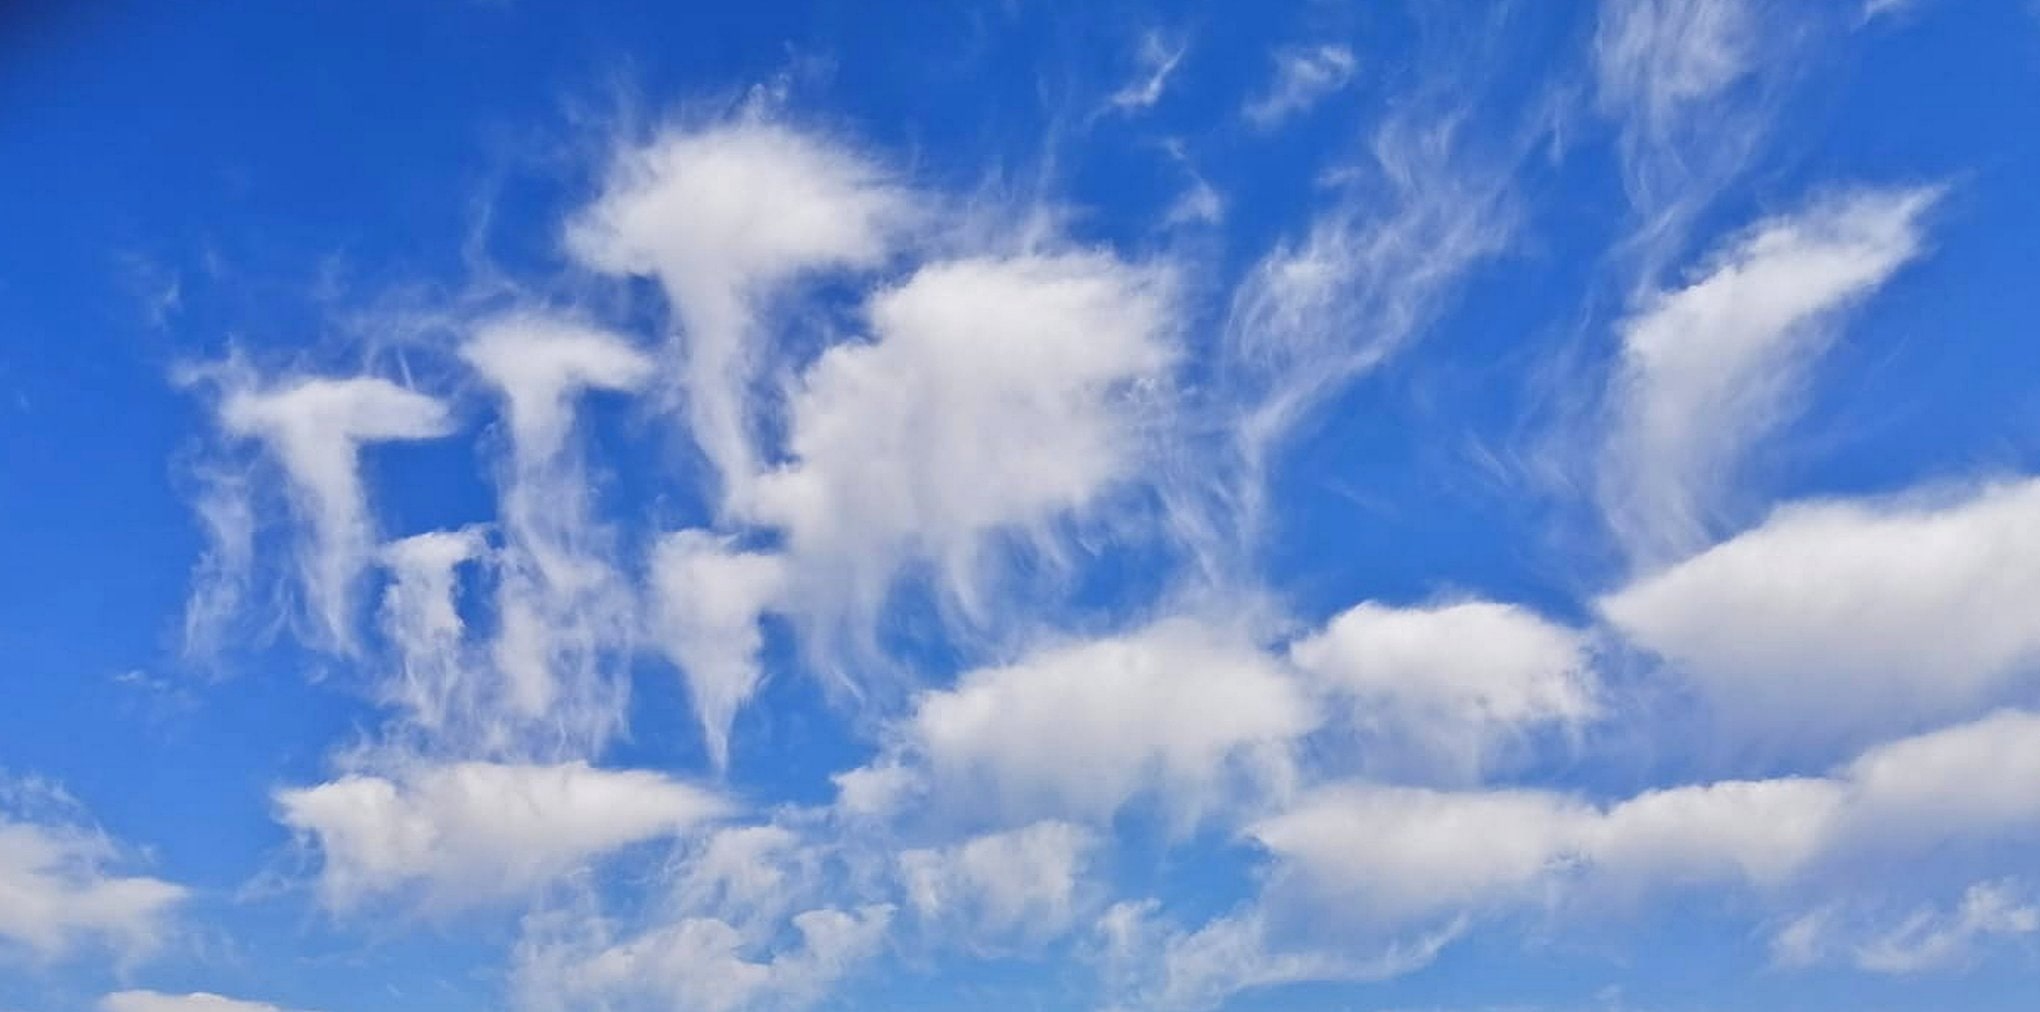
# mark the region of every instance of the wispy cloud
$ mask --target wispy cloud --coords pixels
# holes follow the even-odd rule
[[[1354,75],[1359,63],[1351,49],[1341,44],[1325,43],[1316,45],[1288,47],[1279,50],[1273,55],[1274,76],[1262,93],[1244,106],[1241,114],[1248,124],[1258,129],[1269,130],[1302,113],[1345,88]]]

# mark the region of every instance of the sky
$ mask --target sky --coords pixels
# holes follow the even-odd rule
[[[2029,1008],[2040,979],[2040,237],[2040,9],[2022,0],[1099,3],[1033,1],[658,3],[7,4],[0,27],[0,1010],[109,1012],[424,1010],[1873,1010]]]

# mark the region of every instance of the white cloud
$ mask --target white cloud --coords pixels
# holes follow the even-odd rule
[[[580,937],[526,939],[520,946],[516,978],[520,1005],[535,1010],[598,1008],[725,1012],[756,1008],[799,1009],[821,1000],[829,989],[879,952],[892,914],[890,906],[865,906],[853,912],[830,908],[811,909],[790,919],[800,943],[764,953],[727,922],[711,918],[686,918],[619,940],[609,939],[606,926],[594,925]]]
[[[1464,780],[1477,776],[1511,740],[1540,725],[1576,725],[1596,715],[1595,688],[1584,637],[1514,605],[1472,601],[1422,608],[1393,608],[1367,602],[1334,616],[1321,632],[1291,645],[1290,659],[1329,691],[1349,701],[1349,715],[1370,744],[1414,752],[1410,766],[1433,769]]]
[[[1921,907],[1891,923],[1847,910],[1847,904],[1823,908],[1789,922],[1772,940],[1773,957],[1780,965],[1798,967],[1843,960],[1866,972],[1900,975],[1964,969],[1980,959],[1993,941],[2040,933],[2040,911],[2014,881],[1992,881],[1972,884],[1952,909]]]
[[[871,299],[868,312],[876,341],[835,346],[808,370],[792,397],[788,464],[760,479],[752,516],[786,530],[793,596],[826,618],[875,614],[900,566],[914,561],[932,564],[949,579],[944,587],[967,608],[973,605],[987,537],[1041,535],[1051,523],[1089,505],[1116,483],[1134,480],[1143,449],[1141,384],[1161,383],[1174,358],[1171,278],[1163,272],[1131,266],[1104,254],[1070,253],[936,263]]]
[[[486,549],[480,530],[465,529],[422,533],[385,545],[381,555],[393,578],[385,590],[380,612],[384,634],[396,651],[396,669],[381,695],[402,709],[409,720],[428,733],[439,734],[451,723],[474,716],[482,707],[479,697],[484,690],[473,676],[476,664],[467,647],[465,623],[457,607],[459,568],[481,557]]]
[[[586,391],[634,391],[643,388],[654,374],[651,360],[620,337],[581,324],[534,315],[519,315],[488,322],[460,350],[461,358],[481,377],[500,392],[506,405],[513,451],[524,466],[533,466],[562,452],[574,423],[574,402]]]
[[[248,483],[248,474],[216,466],[200,474],[193,504],[205,536],[206,548],[194,568],[184,619],[184,647],[188,654],[204,656],[213,654],[220,647],[225,632],[243,607],[255,566],[255,538],[258,525]]]
[[[1880,17],[1901,15],[1910,11],[1915,6],[1915,0],[1864,0],[1861,12],[1861,21],[1867,22]]]
[[[1983,720],[1876,747],[1827,776],[1719,782],[1652,790],[1602,807],[1548,790],[1448,791],[1348,782],[1313,789],[1288,810],[1249,827],[1249,834],[1279,859],[1267,900],[1384,926],[1432,923],[1561,896],[1566,889],[1630,896],[1679,886],[1732,885],[1769,889],[1792,883],[1846,856],[1856,868],[1887,867],[1957,841],[2029,839],[2040,829],[2040,715],[2010,710]]]
[[[1081,886],[1087,860],[1100,841],[1090,830],[1065,822],[1047,820],[1013,830],[979,836],[950,847],[913,849],[900,853],[897,864],[909,906],[941,935],[956,931],[973,946],[995,950],[1003,944],[1030,945],[1047,941],[1068,929],[1079,910]]]
[[[1795,214],[1764,220],[1711,257],[1699,279],[1676,290],[1657,293],[1621,325],[1622,358],[1614,384],[1613,430],[1606,447],[1600,493],[1612,529],[1631,553],[1645,563],[1663,562],[1703,545],[1717,524],[1719,501],[1747,448],[1776,428],[1790,413],[1808,365],[1832,340],[1834,313],[1867,297],[1921,250],[1920,218],[1938,195],[1933,189],[1863,190],[1825,200]]]
[[[415,887],[425,908],[446,908],[526,893],[609,852],[634,843],[672,835],[730,812],[732,805],[708,791],[649,772],[601,770],[578,762],[546,766],[466,762],[410,769],[392,778],[356,773],[313,787],[279,790],[276,795],[280,821],[315,840],[323,858],[321,896],[334,910],[348,910],[371,896]]]
[[[662,538],[650,562],[653,637],[668,658],[683,672],[712,762],[719,768],[727,766],[730,728],[736,712],[754,693],[762,676],[759,654],[763,642],[758,619],[783,594],[783,561],[776,556],[733,550],[727,541],[701,531],[681,531]]]
[[[1318,213],[1300,238],[1282,242],[1254,264],[1230,296],[1217,373],[1223,402],[1240,417],[1229,425],[1245,464],[1246,523],[1252,524],[1266,455],[1308,409],[1355,377],[1377,366],[1422,331],[1449,290],[1474,263],[1501,250],[1514,228],[1509,175],[1503,168],[1477,165],[1464,149],[1462,130],[1467,108],[1426,103],[1425,114],[1393,117],[1372,138],[1369,169],[1348,179],[1337,199]]]
[[[730,490],[741,490],[757,468],[749,393],[764,348],[757,303],[780,286],[814,270],[876,266],[912,212],[911,199],[879,166],[837,143],[774,123],[744,120],[664,133],[649,144],[619,153],[603,194],[568,227],[567,246],[583,263],[605,272],[656,277],[663,286],[681,325],[677,344],[691,433]]]
[[[1251,908],[1216,918],[1194,930],[1183,930],[1155,914],[1155,901],[1117,903],[1098,919],[1099,954],[1112,1010],[1199,1010],[1217,1007],[1233,994],[1250,989],[1307,981],[1373,981],[1399,976],[1426,965],[1458,932],[1450,927],[1381,946],[1374,952],[1355,952],[1355,945],[1315,937],[1297,945],[1273,938],[1263,910]]]
[[[600,744],[618,725],[627,688],[623,660],[634,632],[637,600],[610,560],[609,533],[597,519],[582,455],[571,440],[578,400],[592,391],[627,393],[642,389],[653,377],[652,361],[620,337],[571,321],[523,313],[486,322],[460,351],[463,358],[498,393],[509,421],[510,453],[499,479],[498,523],[506,543],[497,556],[497,633],[490,656],[502,685],[492,697],[503,732],[520,727],[574,755]]]
[[[216,994],[203,992],[175,994],[144,990],[125,990],[104,995],[98,1004],[99,1012],[286,1012],[279,1006],[268,1003],[233,999]]]
[[[76,804],[58,790],[36,782],[0,781],[0,946],[12,942],[45,959],[60,956],[87,942],[104,944],[124,956],[143,955],[158,947],[166,935],[170,913],[188,894],[183,887],[150,877],[121,875],[115,871],[124,854],[107,835],[78,823]]]
[[[2040,669],[2040,631],[2028,608],[2040,590],[2040,480],[1988,486],[1954,497],[1806,502],[1782,507],[1758,527],[1602,599],[1600,609],[1617,630],[1685,672],[1717,712],[1738,732],[1773,744],[1818,747],[1961,715],[1992,703]]]
[[[1346,87],[1353,77],[1358,62],[1350,48],[1336,43],[1282,48],[1274,56],[1275,76],[1263,93],[1245,106],[1241,113],[1249,124],[1259,129],[1272,129]]]
[[[1753,16],[1744,0],[1604,0],[1595,40],[1596,67],[1602,100],[1638,118],[1644,130],[1661,133],[1673,128],[1673,120],[1690,112],[1690,106],[1715,96],[1751,71]]]
[[[355,643],[354,588],[374,549],[375,537],[357,464],[361,446],[377,442],[434,438],[451,432],[451,419],[440,401],[373,376],[342,379],[313,378],[286,381],[264,389],[236,389],[225,395],[218,412],[222,427],[233,435],[261,439],[288,476],[298,516],[308,529],[301,558],[302,581],[319,637],[330,647],[350,651]],[[241,543],[245,524],[216,502],[207,509],[207,520],[223,544]]]
[[[1172,76],[1188,51],[1188,43],[1170,40],[1157,30],[1143,33],[1136,55],[1137,71],[1135,77],[1108,99],[1108,106],[1128,114],[1142,112],[1151,108],[1160,100]]]
[[[903,727],[905,761],[925,777],[940,806],[1025,819],[1047,817],[1103,820],[1135,797],[1149,793],[1179,818],[1192,819],[1227,801],[1231,788],[1250,785],[1277,795],[1288,786],[1290,740],[1316,725],[1311,701],[1288,673],[1251,643],[1187,619],[1168,619],[1127,635],[1044,650],[1011,665],[966,673],[951,690],[924,692]]]
[[[1768,124],[1767,101],[1773,78],[1790,68],[1786,54],[1793,31],[1776,8],[1755,8],[1746,0],[1603,0],[1593,46],[1599,104],[1621,127],[1619,146],[1630,202],[1643,217],[1637,238],[1647,256],[1659,259],[1677,249],[1691,216],[1749,163]],[[1648,279],[1657,266],[1650,262],[1642,273]]]

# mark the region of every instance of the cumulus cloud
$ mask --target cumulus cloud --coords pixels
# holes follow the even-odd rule
[[[12,943],[40,958],[56,958],[87,944],[105,945],[125,957],[144,955],[158,947],[168,934],[170,914],[189,892],[183,887],[151,877],[121,874],[117,869],[125,862],[121,847],[103,833],[80,822],[76,804],[58,790],[37,782],[0,781],[0,948]]]
[[[2003,697],[2040,669],[2040,635],[2027,606],[2040,591],[2040,480],[1991,484],[1969,492],[1890,499],[1810,501],[1781,507],[1758,527],[1601,599],[1600,609],[1616,630],[1685,673],[1732,730],[1776,746],[1819,747],[1963,715]]]
[[[760,615],[781,598],[785,564],[778,556],[734,550],[727,541],[701,531],[682,531],[667,536],[659,542],[650,564],[653,640],[684,675],[712,762],[719,768],[727,766],[730,728],[737,711],[754,693],[762,676],[759,657],[763,639],[759,626]]]
[[[355,773],[315,786],[276,792],[279,820],[315,843],[322,858],[320,892],[328,906],[345,912],[371,897],[414,889],[424,908],[441,909],[523,895],[608,853],[634,843],[673,835],[733,811],[730,803],[706,790],[650,772],[602,770],[577,762],[554,765],[522,765],[464,762],[413,768],[391,777]]]
[[[229,390],[219,406],[220,426],[231,435],[260,439],[288,477],[295,511],[307,530],[300,560],[303,588],[320,638],[326,646],[350,652],[356,644],[354,601],[356,583],[372,557],[376,540],[357,463],[362,446],[379,442],[426,439],[446,435],[453,428],[446,408],[440,401],[377,377],[289,379],[268,387]],[[245,541],[246,521],[230,511],[231,500],[208,500],[204,516],[218,539],[216,551],[233,554]]]
[[[1142,459],[1143,388],[1162,382],[1175,356],[1170,276],[1096,252],[967,259],[932,264],[872,298],[867,310],[875,341],[833,346],[806,372],[792,396],[788,463],[760,479],[750,516],[786,531],[791,595],[812,614],[874,615],[901,566],[917,562],[937,567],[952,598],[972,611],[987,538],[1036,534],[1135,476]]]
[[[952,928],[977,947],[1038,944],[1066,931],[1078,913],[1086,861],[1100,842],[1095,834],[1082,827],[1052,819],[1013,830],[982,835],[950,847],[909,849],[899,855],[897,865],[910,908],[938,931]]]
[[[1344,88],[1351,80],[1358,64],[1352,50],[1344,45],[1326,43],[1321,45],[1285,47],[1274,56],[1275,74],[1263,93],[1248,103],[1241,114],[1249,124],[1259,129],[1268,130],[1305,111]]]
[[[1559,793],[1532,789],[1445,791],[1354,782],[1328,784],[1303,795],[1292,808],[1250,826],[1249,834],[1279,859],[1270,899],[1380,925],[1421,924],[1533,902],[1563,888],[1625,896],[1683,886],[1724,885],[1768,889],[1790,883],[1843,856],[1870,862],[1903,860],[1957,840],[2028,839],[2040,826],[2040,715],[2008,710],[1983,720],[1875,747],[1826,776],[1714,782],[1653,790],[1603,806]]]
[[[748,1008],[802,1009],[820,1000],[829,988],[880,952],[893,908],[874,904],[849,911],[833,908],[810,909],[791,918],[796,942],[770,951],[749,941],[730,924],[711,918],[685,918],[620,939],[609,938],[607,925],[582,926],[578,934],[529,936],[520,946],[516,980],[520,1006],[535,1010],[589,1008],[679,1010],[683,1012],[737,1012]]]
[[[1605,450],[1600,495],[1612,529],[1631,554],[1646,564],[1667,561],[1705,544],[1718,523],[1721,495],[1747,449],[1789,416],[1807,366],[1833,340],[1835,314],[1878,289],[1921,249],[1921,218],[1938,191],[1918,188],[1860,190],[1824,200],[1800,212],[1763,221],[1711,256],[1695,282],[1650,296],[1621,326],[1622,356],[1614,382],[1612,431]]]
[[[262,1002],[239,1000],[205,992],[175,994],[144,990],[125,990],[104,995],[98,1004],[99,1012],[286,1012],[279,1006]]]
[[[1290,740],[1314,726],[1318,718],[1308,696],[1289,673],[1256,647],[1227,632],[1177,617],[1119,636],[1044,650],[1008,666],[969,671],[951,689],[923,693],[899,731],[905,742],[893,762],[904,762],[940,805],[955,811],[1002,815],[1022,821],[1046,816],[1104,820],[1137,796],[1150,795],[1187,820],[1225,803],[1232,788],[1251,785],[1277,794],[1288,786]]]
[[[567,228],[567,246],[585,265],[608,273],[655,277],[666,292],[680,326],[675,345],[691,433],[730,491],[741,491],[757,468],[751,387],[767,342],[759,317],[760,303],[786,284],[814,271],[874,267],[885,257],[891,240],[914,214],[914,200],[878,164],[828,139],[768,121],[745,119],[665,132],[648,143],[619,152],[602,192]]]
[[[1401,765],[1413,772],[1428,770],[1458,779],[1472,779],[1517,737],[1541,725],[1577,725],[1598,713],[1585,636],[1512,605],[1472,600],[1432,607],[1398,608],[1365,602],[1333,617],[1322,631],[1290,646],[1290,660],[1327,690],[1349,702],[1348,715],[1370,744],[1411,752],[1410,760]]]

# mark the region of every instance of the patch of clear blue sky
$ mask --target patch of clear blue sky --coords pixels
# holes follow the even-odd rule
[[[1178,136],[1229,205],[1213,273],[1226,279],[1322,203],[1314,176],[1350,157],[1410,71],[1418,30],[1396,4],[765,3],[13,4],[0,17],[0,717],[0,767],[63,781],[112,835],[150,847],[156,874],[201,890],[193,915],[219,942],[152,967],[151,987],[212,989],[320,1008],[485,1009],[501,994],[497,957],[513,926],[489,915],[413,930],[323,921],[302,892],[267,895],[244,887],[286,860],[267,791],[322,775],[330,746],[375,717],[345,681],[315,678],[323,662],[284,647],[253,652],[223,676],[184,668],[175,641],[190,568],[201,549],[180,467],[207,424],[201,403],[169,382],[174,367],[238,344],[267,355],[330,356],[351,315],[407,289],[466,285],[470,239],[512,273],[557,272],[559,212],[584,196],[616,119],[725,107],[751,87],[786,79],[796,114],[856,138],[941,188],[1036,185],[1078,210],[1076,235],[1140,253],[1185,180],[1156,144]],[[1922,0],[1902,19],[1822,41],[1753,164],[1694,227],[1700,242],[1829,186],[1950,181],[1926,257],[1880,293],[1823,369],[1807,416],[1768,450],[1762,475],[1777,495],[1890,490],[1933,477],[2040,468],[2040,186],[2040,36],[2024,3]],[[1552,392],[1525,384],[1524,370],[1552,347],[1605,357],[1620,290],[1609,288],[1607,249],[1626,224],[1606,123],[1581,112],[1563,151],[1525,163],[1518,240],[1472,275],[1410,351],[1316,410],[1276,466],[1265,578],[1310,620],[1370,596],[1403,603],[1465,590],[1573,616],[1609,573],[1578,509],[1482,471],[1476,460],[1532,453],[1525,426]],[[1534,1002],[1585,1008],[2025,1008],[2033,987],[2009,968],[1899,985],[1842,973],[1763,974],[1745,928],[1698,901],[1629,937],[1526,948],[1509,935],[1452,949],[1434,966],[1386,984],[1300,986],[1243,996],[1239,1008],[1455,1007]],[[740,785],[762,796],[802,796],[863,753],[806,682],[782,677],[738,724]],[[1072,1008],[1086,991],[1079,972],[1055,960],[896,968],[840,1000],[844,1007]],[[487,516],[483,466],[464,443],[378,451],[369,474],[389,528],[403,533]],[[1356,85],[1272,135],[1242,128],[1236,110],[1267,81],[1272,47],[1334,40],[1353,46]],[[1505,52],[1525,76],[1588,87],[1589,4],[1518,4]],[[670,675],[647,671],[625,761],[696,769],[702,760]],[[1188,41],[1188,55],[1156,108],[1140,118],[1089,117],[1128,76],[1139,33],[1153,28]],[[40,971],[0,967],[0,1005],[81,1007],[113,979],[88,961]],[[1199,841],[1182,861],[1189,889],[1225,894],[1241,860],[1219,841]],[[663,450],[642,432],[596,426],[624,487]],[[1645,775],[1587,770],[1558,785]]]

